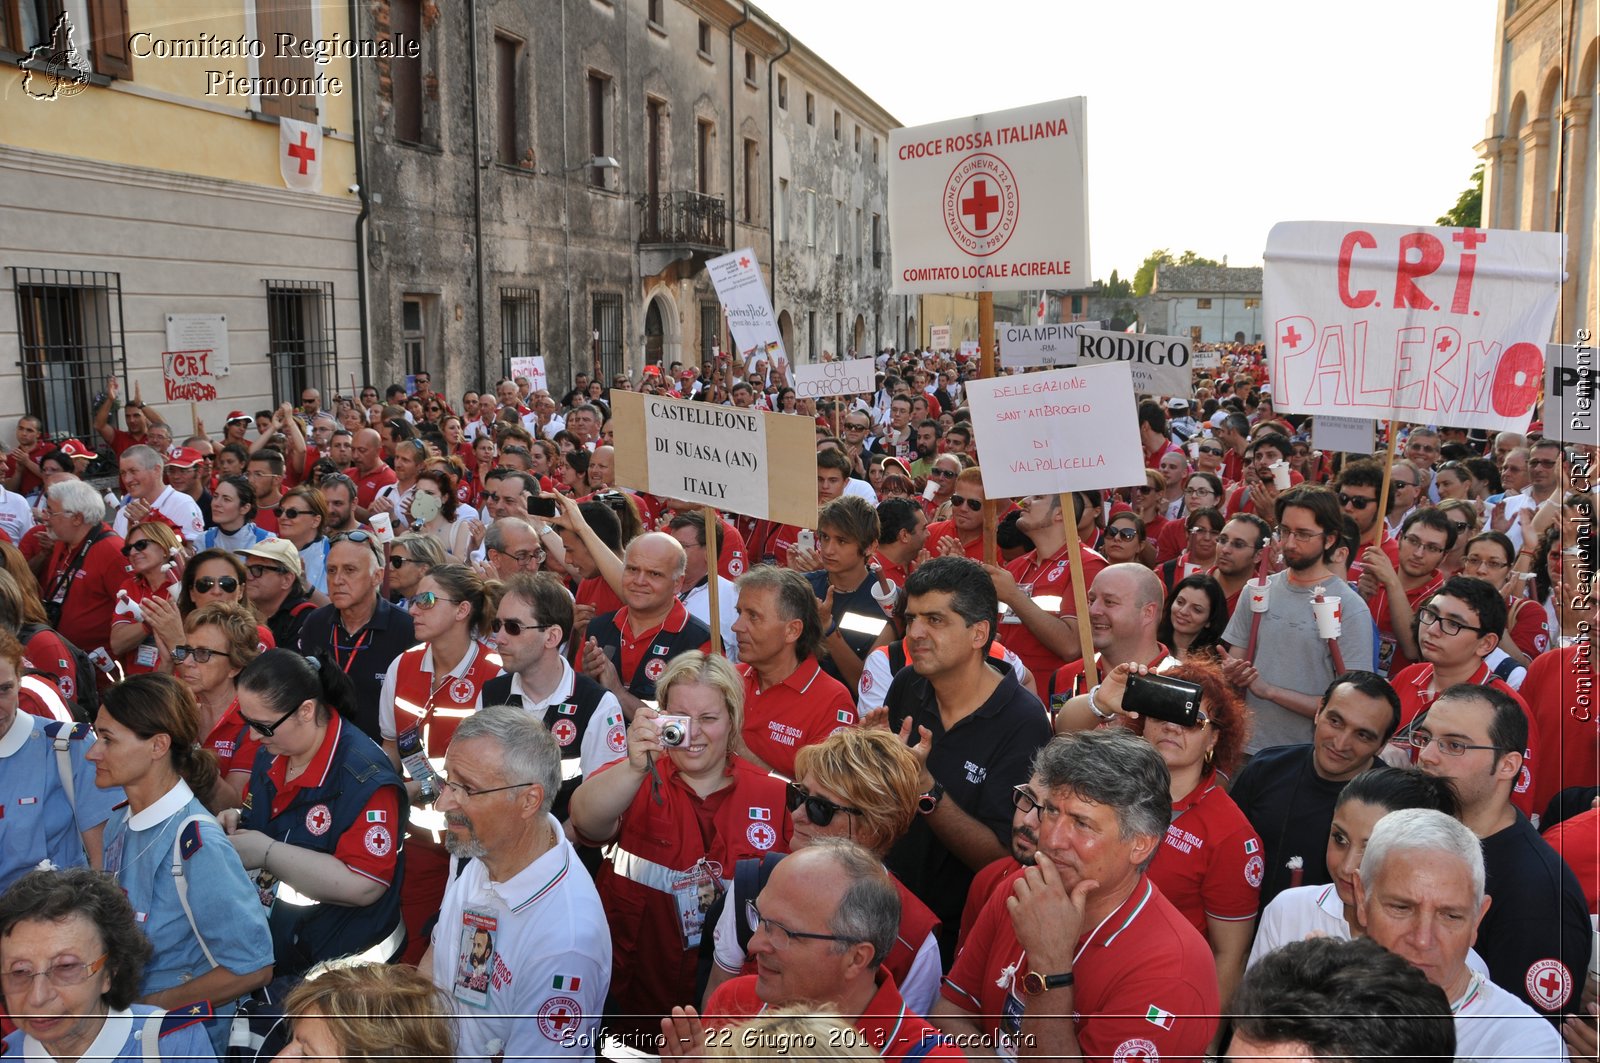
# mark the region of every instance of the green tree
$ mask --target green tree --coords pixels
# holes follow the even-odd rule
[[[1147,256],[1135,275],[1133,283],[1133,296],[1143,297],[1149,294],[1152,289],[1157,268],[1162,265],[1173,266],[1204,266],[1221,267],[1220,262],[1199,255],[1192,250],[1186,250],[1175,258],[1168,249],[1158,249]]]
[[[1113,269],[1109,281],[1105,282],[1103,288],[1103,294],[1106,298],[1115,299],[1126,299],[1131,298],[1133,293],[1132,286],[1127,280],[1120,278],[1118,271]]]
[[[1481,162],[1473,171],[1468,186],[1459,196],[1454,206],[1446,213],[1435,220],[1437,225],[1457,228],[1480,227],[1482,223],[1482,207],[1484,172],[1484,166]]]

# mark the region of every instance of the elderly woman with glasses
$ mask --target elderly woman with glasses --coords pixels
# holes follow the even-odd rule
[[[794,822],[793,851],[798,851],[821,838],[847,838],[871,850],[881,860],[913,824],[922,798],[921,765],[902,740],[883,728],[839,730],[822,743],[800,749],[795,756],[796,781],[787,784],[786,803]],[[942,971],[938,940],[939,919],[897,878],[891,878],[901,900],[900,930],[884,963],[903,999],[915,1014],[927,1014],[937,997]],[[719,984],[741,973],[757,973],[746,951],[750,930],[739,916],[747,899],[735,889],[727,898],[716,926],[714,964],[706,990],[707,998]]]
[[[446,563],[447,559],[440,541],[431,536],[413,532],[396,537],[389,545],[385,586],[391,603],[404,608],[418,591],[421,580],[429,569]]]
[[[259,740],[263,753],[255,759],[245,808],[218,816],[246,869],[260,871],[257,887],[274,898],[267,916],[272,933],[275,978],[287,984],[321,961],[357,954],[384,961],[397,954],[405,936],[399,910],[407,804],[403,783],[378,745],[345,719],[356,710],[354,689],[334,661],[278,649],[265,652],[243,670],[236,680],[241,716]]]
[[[234,1002],[272,979],[272,946],[260,897],[209,811],[218,777],[215,757],[201,745],[198,710],[188,688],[168,674],[153,674],[131,678],[108,691],[94,724],[99,739],[89,752],[98,788],[119,787],[128,799],[108,823],[105,834],[105,870],[114,876],[134,908],[137,921],[155,949],[140,984],[141,1001],[168,1008],[210,1000],[215,1017],[206,1023],[214,1047],[225,1052]]]
[[[202,1024],[170,1019],[164,1009],[134,1002],[153,948],[138,926],[132,905],[113,879],[84,868],[69,870],[34,870],[0,896],[0,986],[17,1029],[4,1039],[3,1055],[23,1059],[138,1061],[154,1059],[215,1060],[215,1052]]]
[[[117,608],[110,630],[109,647],[126,676],[156,671],[160,663],[160,651],[150,625],[143,617],[142,603],[153,598],[170,599],[182,568],[181,541],[170,525],[162,521],[152,521],[136,525],[130,530],[121,551],[128,560],[128,576],[119,589]]]

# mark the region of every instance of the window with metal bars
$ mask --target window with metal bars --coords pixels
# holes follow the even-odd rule
[[[596,378],[607,382],[623,370],[623,354],[622,339],[623,327],[622,296],[616,293],[597,293],[593,295],[592,312],[593,331],[596,336],[594,353]]]
[[[512,360],[516,358],[533,357],[540,355],[539,335],[540,315],[539,294],[536,289],[502,287],[500,291],[500,311],[502,334],[503,371],[509,378]]]
[[[284,402],[297,403],[304,389],[315,388],[327,397],[336,393],[336,333],[333,282],[265,279],[268,309],[268,360],[270,364],[274,407]]]
[[[713,362],[713,348],[719,346],[722,321],[720,304],[711,302],[701,302],[700,307],[700,355],[702,364],[709,365]]]
[[[55,439],[80,438],[95,446],[93,423],[95,397],[104,393],[109,377],[126,375],[119,273],[20,267],[11,267],[17,310],[24,405],[27,414],[41,418],[46,434]]]

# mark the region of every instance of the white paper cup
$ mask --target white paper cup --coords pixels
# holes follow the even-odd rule
[[[1246,585],[1246,591],[1251,611],[1255,613],[1264,613],[1268,611],[1269,605],[1269,586],[1266,581],[1257,579],[1249,581]]]
[[[1291,486],[1290,469],[1287,461],[1278,461],[1269,466],[1272,472],[1276,488],[1280,490],[1286,490]]]
[[[924,499],[928,501],[932,501],[938,490],[938,483],[930,479],[927,483],[924,489],[923,494]]]
[[[1342,630],[1340,599],[1336,597],[1328,597],[1320,601],[1313,600],[1312,605],[1316,622],[1318,637],[1326,639],[1339,637]]]
[[[386,545],[394,539],[391,516],[386,513],[372,513],[369,518],[369,524],[379,542]]]

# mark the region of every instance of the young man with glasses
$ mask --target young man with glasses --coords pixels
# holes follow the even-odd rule
[[[1322,696],[1338,671],[1326,640],[1318,634],[1311,601],[1318,586],[1340,601],[1342,627],[1339,642],[1345,670],[1371,670],[1375,650],[1371,614],[1358,594],[1344,588],[1329,564],[1339,543],[1344,516],[1335,493],[1319,485],[1298,485],[1279,495],[1276,505],[1277,533],[1286,568],[1268,577],[1268,608],[1258,625],[1254,660],[1246,660],[1254,618],[1247,599],[1239,601],[1223,637],[1230,650],[1223,668],[1230,682],[1243,691],[1255,717],[1247,752],[1251,754],[1272,746],[1308,742]]]
[[[329,604],[313,610],[306,616],[295,643],[302,655],[325,654],[350,678],[357,694],[358,711],[350,721],[376,742],[382,743],[378,706],[384,678],[392,662],[417,642],[412,618],[406,609],[393,605],[381,593],[384,573],[379,543],[372,532],[356,530],[331,535],[326,562]]]
[[[1486,874],[1486,892],[1493,900],[1479,927],[1475,945],[1495,984],[1523,999],[1553,1023],[1578,1012],[1580,982],[1591,956],[1593,930],[1582,889],[1573,873],[1515,805],[1511,797],[1522,770],[1529,735],[1526,715],[1516,699],[1492,685],[1462,684],[1444,690],[1411,732],[1420,770],[1452,781],[1461,805],[1460,820],[1481,840]]]
[[[1377,669],[1380,675],[1391,676],[1420,659],[1413,624],[1416,606],[1444,582],[1439,565],[1457,542],[1458,532],[1441,510],[1426,506],[1413,512],[1402,525],[1393,560],[1386,549],[1369,545],[1363,553],[1358,586],[1377,625],[1379,644]]]

